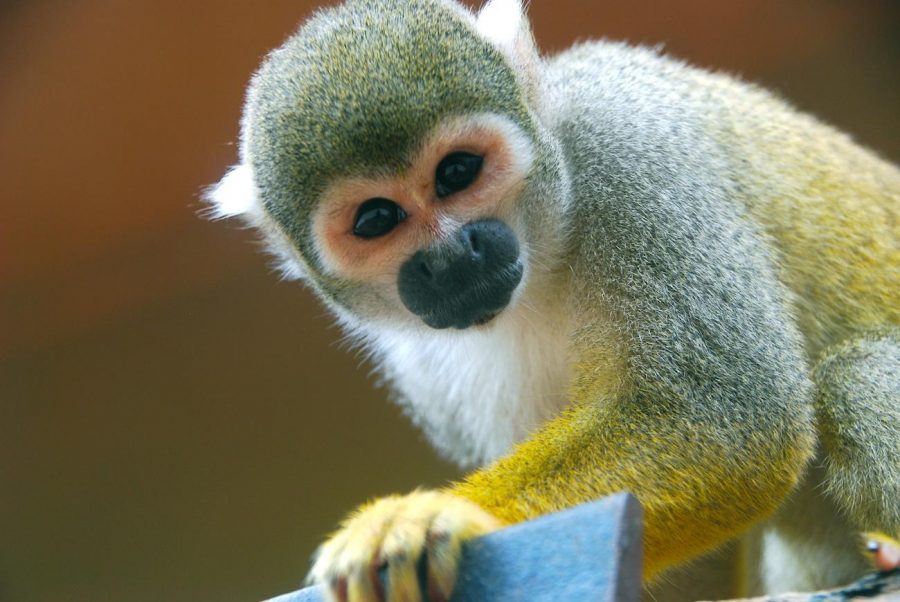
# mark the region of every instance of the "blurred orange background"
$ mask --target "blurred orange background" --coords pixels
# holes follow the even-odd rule
[[[199,218],[199,192],[236,160],[237,127],[245,82],[266,51],[279,44],[313,8],[313,2],[274,0],[254,6],[247,2],[49,0],[0,3],[0,601],[199,600],[255,600],[297,588],[315,546],[345,512],[370,496],[441,483],[457,472],[436,458],[367,374],[371,368],[338,344],[340,334],[311,295],[296,283],[279,283],[250,234],[235,223],[210,223]],[[900,157],[900,4],[893,1],[761,0],[658,2],[534,0],[529,8],[538,42],[549,53],[582,39],[602,36],[656,46],[701,66],[733,72],[768,86],[895,161]]]

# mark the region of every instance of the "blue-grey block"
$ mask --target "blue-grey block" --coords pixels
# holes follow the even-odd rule
[[[321,586],[311,586],[295,592],[283,595],[270,599],[264,602],[322,602],[324,599],[321,592]]]
[[[641,531],[640,508],[634,497],[623,493],[557,513],[548,515],[495,532],[469,542],[464,546],[460,574],[451,602],[504,602],[583,601],[636,602],[640,599],[641,579]],[[322,600],[319,588],[307,588],[298,592],[274,598],[269,602],[318,602]]]

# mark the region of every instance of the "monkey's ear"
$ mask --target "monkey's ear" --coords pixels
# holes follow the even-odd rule
[[[521,0],[489,0],[476,16],[476,27],[479,33],[503,53],[515,68],[530,100],[537,101],[540,58],[523,5]]]
[[[204,196],[211,209],[211,215],[214,219],[231,217],[248,214],[256,208],[258,203],[258,196],[250,165],[240,164],[233,167],[218,183],[207,190]]]
[[[307,265],[295,250],[290,241],[268,216],[260,202],[251,167],[246,164],[240,164],[231,168],[220,182],[208,188],[203,196],[209,207],[209,217],[216,219],[239,217],[248,225],[256,229],[261,236],[267,251],[277,260],[276,267],[286,280],[305,279],[308,273]]]

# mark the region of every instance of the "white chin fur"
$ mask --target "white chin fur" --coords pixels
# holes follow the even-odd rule
[[[251,168],[245,164],[240,164],[233,167],[219,182],[209,190],[205,196],[212,209],[212,218],[226,218],[250,213],[257,207],[258,197]]]
[[[423,332],[423,328],[362,325],[356,333],[367,347],[387,382],[397,393],[397,400],[407,415],[422,429],[433,446],[445,457],[464,467],[482,465],[501,456],[562,410],[567,403],[570,327],[563,304],[520,303],[504,311],[483,328]]]

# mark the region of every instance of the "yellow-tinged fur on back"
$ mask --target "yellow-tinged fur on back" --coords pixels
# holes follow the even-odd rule
[[[848,136],[805,115],[796,113],[764,93],[735,96],[727,122],[714,133],[733,149],[734,172],[742,186],[742,201],[772,239],[782,267],[782,278],[795,294],[799,321],[812,360],[826,347],[859,332],[900,322],[900,169],[857,145]]]

